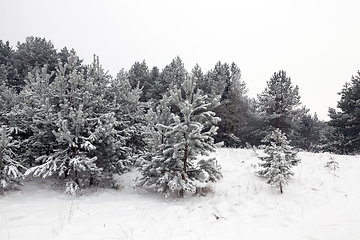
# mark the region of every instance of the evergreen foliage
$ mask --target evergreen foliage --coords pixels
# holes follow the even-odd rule
[[[224,142],[224,145],[228,147],[237,147],[244,146],[248,143],[255,144],[260,141],[258,140],[253,141],[253,138],[257,138],[255,132],[258,127],[256,126],[259,121],[256,119],[254,103],[252,105],[252,100],[247,97],[247,91],[245,82],[241,80],[241,72],[239,67],[234,63],[230,64],[218,62],[216,63],[215,67],[206,74],[203,74],[199,65],[195,65],[191,73],[193,77],[197,79],[197,87],[202,90],[212,99],[219,94],[220,96],[221,105],[214,110],[216,113],[222,120],[219,124],[219,128],[215,137],[215,142]]]
[[[25,175],[32,174],[37,177],[46,177],[55,176],[65,178],[67,191],[73,194],[78,190],[89,185],[111,183],[113,173],[120,174],[128,170],[131,162],[128,158],[132,148],[126,146],[132,137],[133,130],[128,129],[134,127],[135,123],[130,121],[137,117],[133,112],[139,110],[133,106],[138,100],[140,92],[134,93],[130,88],[130,84],[126,90],[118,80],[112,81],[100,66],[98,58],[94,58],[94,62],[88,69],[87,74],[77,65],[77,56],[71,56],[66,64],[59,63],[54,81],[50,83],[51,75],[47,74],[46,68],[34,75],[30,75],[28,84],[22,93],[28,97],[29,108],[32,115],[33,123],[31,127],[33,134],[28,140],[30,148],[28,155],[33,154],[38,165],[30,168]]]
[[[153,67],[150,72],[149,75],[149,88],[147,91],[143,91],[145,94],[145,99],[149,100],[147,101],[159,100],[161,99],[162,93],[160,93],[160,89],[158,88],[160,83],[160,72],[158,68],[157,67]]]
[[[328,125],[309,114],[307,109],[301,106],[298,86],[294,87],[284,71],[276,72],[267,83],[266,89],[259,95],[257,101],[248,97],[245,83],[241,78],[240,68],[234,63],[230,64],[219,62],[205,74],[197,63],[189,74],[178,56],[161,71],[156,67],[149,69],[145,61],[135,62],[129,71],[121,70],[114,78],[104,71],[96,57],[91,65],[83,65],[75,50],[64,47],[58,52],[51,41],[37,37],[28,37],[24,43],[19,43],[14,51],[8,42],[0,41],[0,117],[2,136],[2,153],[7,154],[6,161],[2,158],[0,167],[2,183],[16,183],[24,167],[30,167],[26,173],[41,177],[55,177],[63,180],[68,191],[72,193],[89,185],[112,184],[113,174],[121,174],[129,170],[135,159],[140,159],[137,166],[143,176],[139,182],[139,186],[150,186],[167,196],[174,193],[183,196],[188,192],[194,192],[201,182],[215,181],[222,176],[214,159],[204,159],[198,157],[214,150],[217,141],[228,147],[241,147],[261,144],[261,139],[269,133],[265,139],[274,150],[267,150],[271,156],[263,166],[272,170],[263,170],[261,175],[267,175],[269,183],[282,186],[291,175],[290,166],[280,159],[291,158],[291,154],[282,149],[288,142],[284,133],[294,146],[310,151],[331,151],[341,153],[359,152],[360,143],[359,106],[360,72],[345,85],[338,103],[339,113],[334,109],[329,109],[330,120]],[[6,166],[13,166],[10,175],[8,169],[4,170]]]
[[[245,82],[241,80],[241,72],[238,66],[234,63],[232,63],[225,72],[230,72],[225,77],[221,78],[224,82],[223,86],[223,90],[221,93],[221,105],[215,109],[216,114],[223,120],[219,124],[219,129],[216,138],[217,141],[223,141],[225,146],[230,147],[235,147],[244,146],[251,141],[250,139],[254,130],[250,125],[254,123],[254,119],[251,115],[251,108],[250,101],[246,95],[247,91]],[[229,65],[225,64],[223,68],[224,70]]]
[[[15,52],[11,47],[8,40],[5,44],[1,39],[0,42],[0,84],[4,84],[8,87],[11,87],[16,85],[18,80],[20,77],[18,73],[18,71],[15,65],[15,61],[14,56],[15,56]]]
[[[4,81],[0,86],[0,123],[8,125],[13,124],[12,120],[14,120],[13,116],[17,113],[16,110],[19,101],[18,96],[14,90],[5,85]]]
[[[284,185],[288,184],[288,179],[294,174],[291,170],[292,167],[297,165],[301,161],[296,158],[297,154],[293,147],[290,146],[285,134],[280,131],[282,130],[276,129],[264,138],[263,142],[268,144],[265,148],[264,152],[267,156],[261,156],[259,157],[262,162],[258,165],[264,168],[264,169],[256,172],[257,175],[266,178],[268,184],[276,186],[280,188],[280,191],[282,194]]]
[[[355,153],[359,151],[360,147],[360,71],[358,71],[356,75],[351,77],[351,82],[345,84],[341,92],[340,91],[341,98],[338,102],[337,106],[340,110],[339,112],[332,108],[329,109],[329,117],[332,119],[327,123],[331,126],[334,127],[333,142],[331,143],[335,152],[344,154],[349,153]]]
[[[290,77],[287,77],[285,71],[281,70],[281,71],[273,73],[275,74],[267,82],[267,86],[264,91],[260,94],[258,94],[258,101],[259,109],[263,115],[266,122],[268,126],[266,127],[265,132],[271,132],[276,128],[280,129],[283,133],[287,134],[290,139],[294,139],[294,136],[292,134],[295,128],[295,124],[298,119],[309,110],[304,108],[300,108],[300,99],[299,90],[298,86],[293,87]]]
[[[172,89],[176,88],[174,87],[180,88],[181,84],[184,82],[187,77],[188,74],[184,66],[184,64],[179,56],[177,56],[177,57],[173,59],[171,63],[164,68],[160,74],[159,79],[159,80],[156,85],[156,87],[160,93],[164,94]]]
[[[146,97],[146,92],[147,92],[151,89],[153,82],[151,76],[150,78],[150,73],[146,64],[145,59],[143,62],[139,63],[140,62],[135,62],[133,66],[131,68],[128,73],[128,76],[129,82],[132,88],[134,88],[138,87],[142,89],[142,93],[140,99],[140,101],[144,102],[148,100]]]
[[[324,167],[334,171],[335,172],[339,167],[339,162],[337,161],[331,156],[329,159],[329,161],[325,163]],[[334,175],[335,177],[335,174]]]
[[[23,177],[22,172],[25,168],[20,161],[20,159],[15,153],[15,149],[20,147],[20,143],[11,136],[13,133],[9,127],[5,126],[1,126],[0,131],[0,189],[4,189],[12,185],[20,185],[19,179]]]
[[[198,64],[196,64],[191,71],[190,76],[194,79],[196,80],[196,85],[195,90],[200,89],[198,88],[203,89],[200,86],[204,81],[205,76],[204,75],[201,68]]]
[[[176,142],[175,132],[172,126],[175,122],[176,114],[171,113],[170,100],[165,95],[153,111],[152,107],[146,115],[147,124],[144,128],[144,139],[147,144],[147,148],[139,161],[139,165],[138,169],[142,175],[141,179],[138,182],[138,186],[154,186],[157,191],[162,193],[166,196],[170,194],[170,182],[175,176],[177,167],[169,151]]]
[[[94,133],[99,119],[92,119],[90,114],[92,95],[86,88],[84,73],[78,72],[76,65],[75,58],[72,58],[68,64],[63,65],[59,63],[54,81],[50,83],[50,75],[47,74],[46,68],[42,69],[42,74],[37,74],[31,77],[30,83],[24,92],[36,103],[28,102],[37,108],[34,112],[32,129],[35,134],[30,138],[33,148],[30,150],[39,154],[36,158],[38,165],[31,168],[26,172],[26,175],[32,174],[36,177],[46,177],[57,176],[66,178],[66,191],[73,194],[80,187],[85,185],[84,181],[89,180],[95,175],[99,176],[102,169],[98,168],[94,162],[97,158],[90,153],[97,148],[92,144],[96,138]],[[68,70],[71,74],[66,74]]]
[[[195,79],[189,78],[182,85],[182,89],[176,89],[172,91],[170,99],[166,98],[162,99],[154,111],[150,110],[147,116],[150,124],[146,133],[148,137],[147,141],[149,145],[149,149],[142,159],[139,169],[143,176],[139,182],[139,186],[152,186],[159,192],[163,193],[167,197],[171,192],[183,198],[186,193],[195,193],[199,182],[215,181],[222,177],[219,167],[216,166],[215,159],[204,159],[198,160],[199,155],[208,155],[208,153],[215,150],[215,145],[212,137],[216,134],[217,127],[213,126],[221,119],[215,117],[215,113],[211,110],[218,106],[219,102],[219,98],[215,98],[212,102],[207,102],[207,96],[202,94],[202,90],[194,92],[195,86]],[[179,111],[175,113],[171,113],[170,104],[172,103],[178,107]]]
[[[115,116],[119,124],[116,128],[118,135],[122,142],[124,141],[125,145],[123,145],[123,151],[125,151],[125,147],[127,153],[120,158],[125,158],[125,155],[135,155],[140,153],[145,146],[145,144],[142,138],[142,127],[145,122],[145,110],[148,106],[148,104],[140,101],[142,90],[138,87],[132,88],[126,73],[124,71],[120,71],[115,79],[111,81],[110,87],[112,94],[113,103],[110,111],[115,113]]]
[[[230,72],[230,68],[228,64],[224,63],[223,65],[220,61],[216,63],[215,67],[206,74],[205,79],[202,85],[200,86],[204,87],[203,91],[211,98],[213,98],[218,95],[222,96],[221,97],[221,101],[223,98],[223,93],[225,89],[226,85],[230,80],[231,73]],[[239,74],[241,74],[240,71]]]
[[[14,59],[16,68],[20,76],[16,86],[19,90],[25,85],[24,80],[29,72],[36,67],[41,69],[47,63],[49,72],[54,71],[56,66],[58,62],[58,56],[55,48],[52,42],[48,41],[44,38],[36,37],[30,36],[32,37],[27,37],[25,42],[23,43],[18,42],[17,46],[17,50],[14,54]]]
[[[296,140],[296,147],[303,149],[303,150],[315,152],[326,150],[324,147],[327,141],[326,131],[328,127],[325,122],[319,120],[316,113],[313,115],[309,114],[305,114],[301,116],[297,124],[296,133],[297,135],[295,136]]]

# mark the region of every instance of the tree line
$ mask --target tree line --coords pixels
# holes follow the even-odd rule
[[[337,153],[357,153],[360,144],[359,135],[360,73],[344,86],[338,106],[339,110],[329,109],[330,122],[320,121],[315,114],[311,115],[306,107],[302,106],[298,86],[294,86],[284,70],[277,71],[271,76],[264,91],[255,98],[248,97],[246,83],[242,80],[240,68],[234,63],[217,62],[214,68],[204,73],[198,64],[189,72],[185,69],[181,58],[177,56],[161,70],[157,67],[149,68],[145,61],[135,62],[129,70],[122,69],[115,77],[108,74],[101,66],[99,58],[95,56],[92,64],[84,65],[74,49],[69,50],[65,47],[58,52],[51,42],[39,37],[28,37],[24,43],[18,42],[15,50],[6,42],[0,41],[0,97],[1,113],[0,177],[2,188],[17,182],[23,174],[44,177],[55,176],[63,179],[66,190],[73,193],[78,189],[89,185],[114,184],[112,177],[114,173],[120,174],[130,170],[130,166],[136,165],[144,176],[138,183],[143,186],[157,185],[157,191],[167,194],[174,192],[180,195],[197,191],[196,181],[215,181],[222,176],[214,159],[195,160],[200,156],[214,150],[217,143],[227,147],[240,147],[259,146],[267,135],[276,129],[280,129],[294,147],[308,151],[329,151]]]

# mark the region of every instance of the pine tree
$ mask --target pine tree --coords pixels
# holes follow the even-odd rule
[[[70,57],[74,58],[75,56],[76,60],[76,63],[80,69],[83,62],[83,60],[82,60],[78,57],[76,52],[73,48],[69,51],[66,46],[57,53],[58,59],[58,60],[64,64],[69,62],[67,61],[71,58]]]
[[[209,98],[212,98],[218,95],[222,97],[227,83],[229,83],[231,76],[229,64],[225,63],[223,65],[220,61],[216,63],[215,67],[206,74],[203,84],[199,87],[204,87],[203,91],[211,97]]]
[[[245,92],[247,92],[246,85],[241,79],[241,71],[234,62],[229,68],[229,77],[224,78],[224,89],[221,95],[221,105],[214,110],[222,120],[219,125],[219,129],[216,138],[217,141],[223,141],[225,146],[229,147],[233,147],[244,146],[247,141],[246,136],[249,136],[250,134],[248,130],[249,121],[251,118],[249,108],[249,102]]]
[[[15,62],[15,52],[11,47],[9,42],[8,40],[5,44],[1,39],[0,41],[0,84],[4,84],[8,87],[15,87],[19,84],[18,83],[20,77],[17,70]]]
[[[149,89],[145,92],[144,90],[145,96],[145,98],[149,101],[156,100],[160,100],[162,96],[162,95],[159,88],[158,88],[160,85],[160,72],[158,68],[154,66],[151,70],[149,74]]]
[[[54,75],[48,73],[47,64],[42,69],[30,72],[25,82],[25,86],[20,94],[20,98],[23,99],[26,111],[24,119],[27,123],[28,132],[30,132],[29,136],[21,142],[26,150],[23,156],[31,167],[34,163],[35,159],[45,154],[50,154],[57,143],[52,131],[56,129],[55,120],[57,117],[57,112],[54,110],[52,105],[55,104],[53,101],[50,83],[50,78]]]
[[[203,89],[204,86],[205,88],[205,77],[200,66],[197,64],[196,64],[191,71],[190,76],[196,80],[196,84],[195,91],[198,89]]]
[[[326,143],[326,139],[325,132],[328,127],[325,122],[319,120],[316,113],[314,115],[308,114],[303,115],[299,120],[297,124],[298,125],[296,130],[297,134],[296,138],[296,146],[307,151],[321,151],[322,145]]]
[[[9,123],[9,119],[8,115],[17,104],[17,96],[15,92],[10,88],[6,86],[4,82],[2,83],[0,83],[0,123],[3,124],[7,124]]]
[[[23,144],[22,140],[26,137],[27,129],[28,131],[29,120],[26,116],[26,110],[23,99],[18,95],[14,88],[7,87],[5,84],[0,84],[0,126],[5,127],[6,131],[10,133],[9,137],[18,142],[21,147],[13,148],[13,152],[18,159],[22,159],[22,155],[26,148]]]
[[[180,184],[177,186],[182,187],[179,194],[183,195],[187,191],[194,191],[193,181],[201,179],[199,174],[204,170],[211,180],[215,180],[221,177],[221,175],[214,164],[214,159],[204,160],[199,161],[197,166],[194,165],[194,161],[198,155],[206,155],[210,152],[215,151],[214,140],[212,136],[216,135],[217,127],[215,126],[220,120],[212,110],[219,105],[219,97],[214,98],[212,102],[206,103],[207,96],[203,95],[201,91],[194,92],[196,84],[194,79],[189,78],[181,85],[185,95],[184,99],[181,90],[175,90],[170,92],[172,101],[179,109],[181,114],[179,120],[175,122],[174,129],[180,136],[180,138],[174,146],[172,158],[181,162],[183,166],[183,170],[181,174],[182,179],[189,188],[184,188]],[[175,184],[181,183],[183,182],[180,181]]]
[[[285,71],[281,70],[282,71],[276,72],[274,74],[267,83],[267,87],[265,89],[262,93],[258,95],[258,100],[259,108],[263,115],[268,125],[268,129],[266,129],[267,132],[271,131],[275,128],[281,129],[282,132],[286,133],[288,137],[292,137],[291,133],[294,128],[294,123],[301,115],[305,114],[308,110],[304,108],[300,108],[300,99],[299,90],[298,86],[293,87],[290,77],[287,77]]]
[[[241,72],[239,67],[234,63],[228,64],[219,62],[215,65],[214,69],[210,70],[206,75],[202,75],[201,70],[197,64],[192,71],[193,76],[197,77],[198,87],[204,91],[211,98],[220,94],[220,106],[215,109],[216,115],[220,117],[222,120],[219,124],[218,134],[214,137],[216,142],[224,142],[224,145],[228,147],[235,147],[244,146],[249,142],[253,144],[256,141],[252,140],[258,135],[254,133],[258,127],[253,123],[258,122],[255,116],[251,100],[246,95],[247,91],[245,82],[241,80]]]
[[[15,153],[15,149],[20,147],[20,143],[11,136],[12,132],[10,130],[7,126],[1,126],[0,131],[0,187],[2,190],[12,185],[20,185],[18,179],[23,177],[22,170],[25,170],[25,168],[22,164],[19,159],[20,159]]]
[[[207,156],[209,152],[215,151],[215,145],[212,137],[216,134],[217,127],[214,126],[220,119],[216,117],[212,109],[219,105],[219,97],[210,102],[206,102],[207,96],[203,95],[201,91],[194,92],[195,86],[195,80],[188,78],[182,85],[182,89],[176,89],[170,92],[170,102],[164,98],[154,113],[149,112],[153,119],[157,119],[150,128],[150,138],[151,142],[150,147],[151,154],[146,156],[146,160],[142,162],[144,164],[141,170],[143,177],[139,184],[143,186],[154,186],[158,192],[162,192],[166,197],[172,192],[183,198],[187,192],[196,192],[197,182],[214,181],[222,177],[218,166],[216,166],[215,159],[204,159],[198,160],[199,155]],[[169,105],[171,103],[178,107],[179,112],[171,113]]]
[[[340,153],[351,153],[358,152],[360,148],[360,71],[358,71],[356,75],[351,77],[351,82],[345,84],[341,92],[340,91],[341,98],[338,102],[337,106],[340,110],[340,111],[330,108],[329,111],[329,115],[331,119],[328,123],[330,126],[334,127],[334,133],[333,150]]]
[[[98,126],[98,119],[93,119],[91,115],[93,95],[85,86],[90,87],[85,82],[85,77],[77,68],[76,58],[73,56],[65,66],[59,63],[54,81],[49,85],[49,77],[44,70],[40,81],[33,81],[32,90],[28,93],[36,100],[42,101],[33,103],[38,109],[33,117],[34,121],[33,129],[34,133],[34,141],[39,143],[33,147],[39,146],[42,147],[44,142],[48,149],[44,152],[40,152],[41,155],[36,158],[36,162],[41,164],[30,168],[26,173],[26,175],[32,174],[36,177],[49,177],[53,175],[66,178],[66,191],[73,194],[80,188],[85,186],[86,182],[91,182],[95,175],[99,178],[102,169],[97,166],[95,162],[98,158],[91,153],[97,148],[93,145],[94,138],[94,131]],[[33,91],[44,89],[44,100],[40,100],[41,96],[41,92]],[[35,83],[44,81],[47,83],[39,85],[43,87],[37,88]],[[50,144],[45,140],[51,140]]]
[[[146,64],[145,59],[143,62],[139,63],[140,62],[135,62],[133,66],[131,68],[128,73],[128,76],[129,82],[132,88],[140,87],[143,90],[141,95],[140,100],[144,102],[149,99],[146,98],[146,94],[150,88],[151,88],[153,83],[151,82],[150,73]]]
[[[23,115],[24,111],[21,105],[19,96],[13,89],[6,86],[4,81],[0,85],[0,187],[1,191],[8,187],[13,186],[20,185],[19,178],[23,178],[23,172],[25,169],[21,155],[20,135],[24,132],[25,125],[24,123],[27,119]]]
[[[258,164],[265,169],[256,172],[257,175],[266,178],[268,184],[280,187],[280,193],[283,193],[283,186],[288,184],[288,179],[294,174],[291,170],[292,167],[297,165],[301,161],[296,158],[297,152],[290,146],[285,134],[280,131],[282,130],[276,129],[264,138],[263,142],[269,144],[265,148],[264,152],[266,156],[259,157],[263,163]]]
[[[124,70],[120,71],[115,79],[111,81],[111,90],[113,98],[113,103],[110,111],[115,113],[116,120],[120,123],[116,128],[118,132],[118,136],[122,139],[119,141],[124,141],[125,143],[124,147],[127,147],[126,153],[131,155],[135,155],[139,154],[142,150],[144,148],[145,144],[142,138],[142,127],[145,123],[145,115],[144,117],[145,110],[148,106],[148,103],[141,102],[140,99],[142,94],[142,90],[138,86],[134,88],[131,87],[127,74],[123,71]]]
[[[144,128],[144,139],[147,144],[147,148],[139,160],[139,172],[143,175],[138,182],[138,186],[155,186],[155,189],[166,196],[168,196],[171,191],[169,183],[174,174],[174,170],[176,167],[171,159],[170,152],[166,151],[171,148],[175,144],[176,136],[172,126],[175,122],[176,114],[171,113],[170,100],[168,97],[164,96],[154,110],[151,108],[146,115],[147,124]]]
[[[131,137],[128,128],[133,127],[130,119],[124,119],[129,115],[134,115],[131,108],[137,103],[140,93],[134,95],[133,91],[125,92],[120,91],[123,86],[117,85],[117,81],[113,81],[102,68],[98,58],[94,57],[94,61],[85,74],[82,68],[78,65],[76,56],[71,56],[66,64],[59,63],[53,82],[49,84],[49,76],[45,70],[40,74],[35,75],[24,90],[24,94],[28,96],[28,104],[33,107],[32,116],[33,122],[31,126],[33,135],[29,140],[32,152],[37,152],[36,158],[37,166],[32,167],[27,171],[26,175],[32,174],[38,177],[48,177],[52,176],[64,178],[66,183],[66,191],[75,194],[76,190],[83,188],[89,185],[99,184],[108,185],[113,183],[112,178],[114,173],[120,174],[129,170],[128,166],[132,162],[128,159],[131,149],[126,146]],[[140,110],[135,107],[134,111]]]
[[[43,68],[44,64],[48,65],[48,73],[55,70],[57,63],[57,58],[58,58],[55,47],[51,41],[48,41],[44,38],[30,36],[25,39],[27,40],[23,43],[17,42],[17,50],[14,54],[14,58],[15,66],[20,76],[17,82],[17,88],[20,89],[26,85],[24,81],[30,71],[31,71],[35,68]]]
[[[157,87],[158,88],[161,95],[162,95],[169,91],[175,87],[180,88],[180,85],[184,82],[187,77],[187,72],[182,61],[178,55],[177,57],[172,60],[172,62],[163,69],[160,75],[159,80]]]

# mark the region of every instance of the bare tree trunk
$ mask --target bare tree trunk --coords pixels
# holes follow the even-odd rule
[[[75,183],[79,185],[78,172],[76,168],[75,169],[75,180],[74,178]],[[77,150],[75,146],[74,148],[75,154],[75,158],[77,155]]]
[[[187,170],[186,165],[187,165],[188,151],[188,143],[185,144],[184,157],[184,167],[183,165],[184,174],[185,174]],[[185,175],[183,175],[183,180],[185,180]]]
[[[89,184],[90,186],[94,185],[94,178],[92,174],[91,173],[90,178]]]
[[[1,152],[0,159],[0,172],[2,168],[3,155],[3,152]]]
[[[79,185],[78,172],[76,168],[75,171],[75,178],[74,179],[75,183]]]

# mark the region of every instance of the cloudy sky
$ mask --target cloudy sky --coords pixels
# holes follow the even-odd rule
[[[133,0],[129,1],[117,0],[1,0],[0,17],[0,40],[9,41],[15,49],[17,41],[24,42],[27,36],[35,36],[50,39],[57,49],[65,47],[74,48],[85,63],[91,63],[93,54],[99,55],[104,69],[108,70],[114,76],[122,68],[128,71],[135,61],[145,60],[149,68],[156,66],[162,70],[175,56],[180,56],[189,72],[197,62],[205,73],[218,62],[235,62],[242,71],[242,77],[249,89],[249,95],[254,97],[265,89],[266,83],[275,71],[285,70],[292,80],[293,84],[299,86],[302,103],[308,107],[312,113],[317,112],[320,119],[328,120],[327,113],[328,107],[335,107],[339,97],[338,93],[342,88],[360,68],[360,22],[359,17],[360,1],[356,0],[270,0],[235,1],[187,0],[176,1],[170,0]]]

